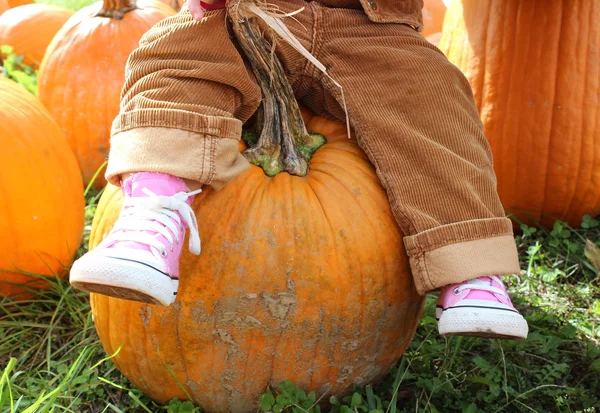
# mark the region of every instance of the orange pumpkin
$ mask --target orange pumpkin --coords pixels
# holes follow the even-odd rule
[[[6,1],[10,8],[12,8],[24,5],[33,3],[33,1],[31,0],[6,0]]]
[[[38,83],[38,95],[60,126],[76,156],[84,176],[85,183],[89,182],[105,160],[108,152],[111,123],[119,112],[119,97],[124,81],[125,64],[129,55],[137,46],[142,35],[156,23],[166,17],[175,13],[171,8],[157,1],[140,2],[137,7],[127,1],[115,3],[109,0],[104,3],[96,3],[77,12],[57,34],[49,47],[40,69]],[[96,187],[104,186],[105,181],[101,172],[95,182]]]
[[[305,112],[308,129],[326,135],[328,142],[313,155],[308,174],[302,177],[281,173],[271,178],[255,165],[218,192],[207,188],[192,204],[199,219],[203,250],[199,257],[184,252],[181,259],[181,280],[176,303],[169,307],[153,306],[92,294],[92,309],[98,333],[107,354],[119,353],[112,359],[124,375],[153,399],[163,403],[174,397],[186,399],[186,392],[207,412],[255,412],[258,397],[267,386],[288,379],[305,388],[339,395],[349,391],[354,383],[363,384],[380,379],[391,369],[412,339],[422,309],[423,299],[416,293],[399,230],[391,213],[386,195],[377,178],[373,167],[354,139],[348,140],[344,125]],[[94,217],[90,247],[97,245],[112,226],[120,210],[121,196],[118,188],[108,185]]]
[[[25,290],[18,284],[26,284],[30,287],[42,287],[46,284],[37,278],[23,274],[26,272],[44,276],[65,275],[64,269],[70,265],[81,241],[84,222],[84,201],[81,175],[75,158],[58,126],[35,96],[16,83],[0,76],[0,162],[2,169],[0,176],[0,250],[0,295],[8,296],[20,294]]]
[[[184,3],[186,1],[182,0],[160,0],[160,1],[174,9],[175,11],[179,11]]]
[[[600,2],[593,0],[570,1],[520,0],[455,0],[449,7],[444,25],[444,33],[439,47],[465,74],[471,85],[493,153],[500,197],[507,210],[526,222],[538,221],[549,227],[557,218],[579,227],[584,214],[596,215],[600,214],[600,127],[600,6]]]
[[[431,43],[436,46],[438,46],[441,39],[442,33],[440,32],[436,32],[438,33],[434,33],[426,37],[426,41],[427,40]]]
[[[10,8],[6,0],[0,0],[0,15]]]
[[[9,45],[13,47],[15,54],[24,56],[24,63],[28,65],[39,66],[47,48],[54,36],[58,31],[73,14],[72,10],[49,4],[40,3],[24,5],[8,10],[0,16],[0,45]]]
[[[424,28],[421,34],[426,37],[438,32],[441,32],[444,20],[444,16],[446,11],[446,6],[442,0],[424,0],[424,6],[422,10],[423,20],[423,24]]]

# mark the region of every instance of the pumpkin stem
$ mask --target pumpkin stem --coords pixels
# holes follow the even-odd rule
[[[123,19],[124,15],[129,12],[138,8],[135,0],[104,0],[102,9],[96,13],[95,17],[105,17],[114,19],[119,20]]]
[[[250,163],[260,166],[268,176],[273,176],[280,172],[287,172],[293,175],[304,176],[308,173],[308,162],[315,151],[326,142],[322,135],[308,133],[302,118],[299,106],[279,60],[274,52],[274,35],[271,33],[271,44],[265,39],[255,19],[239,15],[236,7],[234,13],[230,7],[229,11],[234,32],[241,48],[249,62],[262,91],[262,101],[257,126],[261,130],[257,142],[243,153]]]

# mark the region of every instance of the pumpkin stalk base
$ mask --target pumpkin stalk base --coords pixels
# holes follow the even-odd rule
[[[122,20],[125,14],[138,8],[134,0],[104,0],[102,9],[95,14],[96,17],[102,17],[111,18],[117,20]]]
[[[271,43],[267,42],[257,24],[255,19],[241,15],[240,7],[229,9],[234,32],[241,48],[248,60],[259,84],[262,94],[261,112],[257,123],[260,133],[255,145],[242,153],[249,162],[262,168],[269,177],[284,171],[297,176],[305,176],[308,172],[310,156],[326,141],[322,135],[312,135],[306,130],[297,101],[286,77],[282,66],[274,52],[274,37],[271,35]]]

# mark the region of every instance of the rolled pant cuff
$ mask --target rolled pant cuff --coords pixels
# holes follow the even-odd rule
[[[113,135],[111,139],[111,146],[106,174],[106,180],[115,185],[119,185],[121,174],[136,172],[160,172],[199,182],[204,185],[209,185],[218,190],[249,167],[249,163],[239,152],[239,138],[223,137],[177,129],[161,127],[140,127],[122,131]]]
[[[513,234],[511,221],[506,218],[493,218],[489,219],[475,220],[446,225],[422,232],[416,235],[405,237],[404,241],[409,259],[417,291],[422,295],[446,285],[457,283],[487,275],[500,275],[518,273],[520,269],[518,254]]]

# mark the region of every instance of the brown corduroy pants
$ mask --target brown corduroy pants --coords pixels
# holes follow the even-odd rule
[[[405,236],[404,240],[418,291],[424,293],[446,285],[485,275],[519,272],[519,263],[510,220],[506,218],[497,194],[491,154],[468,82],[443,54],[408,25],[372,23],[362,9],[326,7],[316,2],[291,0],[275,2],[282,10],[289,12],[305,7],[302,12],[286,20],[287,25],[301,43],[328,68],[329,74],[344,87],[348,113],[359,143],[373,164],[388,195],[393,213]],[[207,12],[205,22],[194,21],[185,8],[179,15],[165,19],[147,33],[129,59],[119,117],[114,121],[107,176],[110,182],[118,184],[120,175],[127,172],[150,171],[164,172],[220,188],[248,167],[247,161],[237,152],[242,124],[256,111],[261,99],[260,88],[236,47],[223,10]],[[338,89],[301,55],[281,40],[276,49],[298,99],[318,114],[345,120]]]

